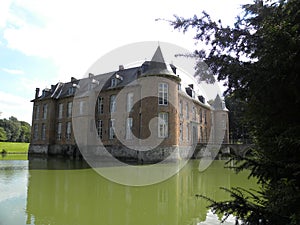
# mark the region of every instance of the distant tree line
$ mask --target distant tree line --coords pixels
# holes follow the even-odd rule
[[[0,141],[17,142],[30,142],[31,127],[30,124],[24,121],[20,121],[15,117],[12,116],[8,118],[10,119],[0,119]]]

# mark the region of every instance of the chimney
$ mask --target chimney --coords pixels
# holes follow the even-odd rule
[[[93,78],[94,76],[94,74],[90,73],[88,75],[89,78]]]
[[[124,70],[124,65],[119,65],[119,71]]]
[[[36,88],[35,94],[35,98],[36,100],[39,96],[39,93],[40,89],[38,88]]]

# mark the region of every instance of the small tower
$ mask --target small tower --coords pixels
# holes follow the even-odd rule
[[[229,143],[229,123],[228,114],[229,110],[226,107],[224,102],[219,95],[218,93],[212,105],[213,110],[212,112],[213,120],[214,136],[214,140],[218,142],[218,144],[220,140],[218,139],[223,139],[223,143]]]

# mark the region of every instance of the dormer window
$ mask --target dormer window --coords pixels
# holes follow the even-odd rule
[[[75,88],[73,87],[69,87],[68,91],[68,95],[73,95],[75,91]]]
[[[194,85],[193,84],[189,84],[188,87],[184,88],[186,89],[186,92],[190,97],[195,98],[195,94]]]
[[[115,87],[117,85],[117,81],[116,78],[112,78],[111,81],[111,87]]]
[[[117,74],[114,74],[116,75],[112,78],[111,79],[111,87],[115,87],[116,86],[121,82],[123,81],[123,77],[121,75]]]

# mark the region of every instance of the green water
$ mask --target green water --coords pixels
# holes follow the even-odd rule
[[[154,185],[139,187],[124,186],[107,180],[81,162],[61,159],[48,159],[39,158],[28,160],[0,160],[0,225],[28,224],[75,225],[154,225],[186,225],[219,224],[219,220],[222,216],[213,215],[207,208],[207,201],[195,197],[195,194],[202,194],[217,200],[229,199],[228,194],[218,188],[222,187],[241,186],[247,188],[255,188],[255,182],[247,179],[247,173],[235,174],[232,170],[224,168],[224,161],[216,161],[204,172],[198,172],[198,161],[192,160],[177,174],[165,181]],[[227,224],[234,224],[234,219],[232,219]]]

